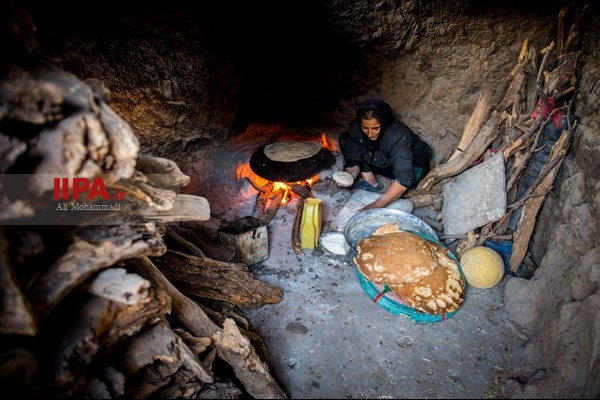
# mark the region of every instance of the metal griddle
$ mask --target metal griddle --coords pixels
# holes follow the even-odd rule
[[[335,162],[335,157],[331,151],[323,147],[318,153],[310,157],[291,162],[286,162],[274,161],[268,158],[264,152],[264,149],[268,144],[258,148],[252,155],[249,162],[250,167],[254,173],[261,177],[270,181],[283,182],[297,182],[311,178],[320,172],[332,166]]]

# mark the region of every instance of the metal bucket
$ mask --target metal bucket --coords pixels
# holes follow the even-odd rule
[[[244,263],[248,265],[252,265],[269,258],[269,250],[268,233],[267,228],[263,221],[252,216],[248,216],[240,219],[218,231],[219,237],[223,243],[232,246],[236,249],[236,254],[235,261]]]

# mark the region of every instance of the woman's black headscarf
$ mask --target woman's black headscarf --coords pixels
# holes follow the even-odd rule
[[[363,101],[359,106],[356,113],[356,118],[360,127],[360,119],[365,110],[372,110],[379,118],[381,125],[381,132],[385,131],[387,127],[391,126],[395,120],[395,116],[391,107],[388,103],[380,99],[375,98],[371,98]]]

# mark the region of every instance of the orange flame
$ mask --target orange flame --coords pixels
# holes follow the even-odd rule
[[[320,140],[323,146],[324,147],[329,150],[331,151],[335,151],[337,150],[336,145],[332,142],[331,144],[327,139],[327,137],[325,133],[323,131],[321,134],[321,138]]]
[[[250,167],[249,163],[239,163],[236,169],[236,178],[238,181],[245,178],[249,180],[254,187],[258,189],[267,188],[271,181],[265,179],[254,173]],[[290,185],[294,183],[276,182],[272,182],[272,188],[270,189],[272,193],[276,193],[279,191],[283,191],[282,199],[280,204],[283,205],[288,203],[292,200],[293,192]],[[319,179],[320,175],[318,174],[301,182],[296,182],[299,184],[306,182],[310,186]]]

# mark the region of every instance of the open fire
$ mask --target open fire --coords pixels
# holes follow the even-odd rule
[[[248,162],[237,165],[236,172],[236,178],[238,181],[242,179],[247,179],[251,184],[259,193],[257,197],[265,197],[269,199],[266,203],[271,203],[273,199],[280,198],[278,205],[284,205],[290,202],[294,196],[301,196],[306,193],[306,190],[310,190],[311,185],[319,179],[319,174],[307,179],[301,181],[293,182],[270,181],[261,177],[252,171]],[[265,208],[269,208],[269,204],[265,204]]]
[[[320,177],[319,172],[331,166],[335,160],[332,152],[333,146],[329,144],[323,132],[320,140],[322,144],[321,149],[315,156],[293,162],[275,162],[265,157],[263,147],[256,150],[249,162],[239,164],[236,168],[236,180],[247,179],[258,192],[255,206],[258,211],[258,218],[266,224],[274,217],[279,207],[287,204],[296,199],[295,215],[291,235],[291,246],[297,254],[303,254],[300,242],[299,231],[302,212],[306,199],[312,197],[311,187]],[[271,180],[260,175],[275,176],[284,178],[277,180]],[[254,171],[258,168],[252,168],[254,161],[254,167],[258,165],[263,173],[259,174]],[[303,177],[299,179],[286,179],[290,177]]]
[[[280,180],[270,180],[263,177],[254,172],[249,162],[239,164],[236,168],[236,178],[238,181],[242,179],[247,179],[258,192],[257,201],[261,198],[265,198],[264,206],[265,210],[272,206],[272,202],[277,199],[278,201],[277,206],[289,203],[295,196],[305,198],[310,196],[310,189],[313,183],[319,179],[319,173],[305,179],[297,180],[292,182]],[[331,150],[335,147],[328,143],[326,136],[323,132],[320,138],[322,149]],[[272,162],[272,168],[277,168],[279,163]],[[293,163],[283,163],[286,164],[295,164]]]

